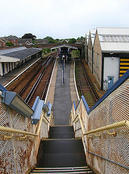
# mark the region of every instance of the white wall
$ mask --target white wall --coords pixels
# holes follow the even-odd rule
[[[104,57],[104,74],[103,85],[103,89],[106,90],[108,89],[108,76],[114,76],[114,84],[119,78],[119,61],[120,61],[119,57]]]
[[[7,63],[4,63],[4,65],[5,73],[3,74],[7,74],[8,72],[7,67]]]
[[[4,76],[3,75],[2,63],[0,61],[0,76]]]
[[[3,64],[4,68],[4,76],[6,74],[13,69],[14,69],[14,63],[13,62],[9,63],[8,62],[4,62]],[[2,63],[0,63],[0,75],[3,76],[3,70]],[[9,67],[10,65],[10,69]]]

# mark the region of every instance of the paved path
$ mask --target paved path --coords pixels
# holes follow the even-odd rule
[[[53,110],[55,122],[54,121],[55,125],[68,125],[69,123],[69,118],[71,117],[69,117],[72,105],[71,97],[70,92],[70,64],[67,64],[65,68],[64,77],[65,81],[64,79],[64,84],[62,84],[62,68],[60,64],[58,64],[58,67],[56,81],[55,92],[54,99]]]

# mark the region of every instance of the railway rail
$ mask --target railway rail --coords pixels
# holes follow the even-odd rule
[[[95,101],[99,100],[99,98],[100,98],[96,92],[95,88],[91,80],[88,75],[84,65],[82,62],[83,69],[84,71],[83,70],[84,76],[87,82],[91,92],[95,99]]]
[[[93,84],[92,83],[92,82],[88,76],[84,66],[82,62],[80,60],[76,60],[75,63],[76,67],[75,70],[77,86],[79,92],[80,98],[83,94],[86,99],[89,106],[90,107],[92,107],[99,98],[98,94],[96,92]]]
[[[41,99],[45,99],[45,96],[51,73],[53,68],[54,62],[54,60],[55,54],[53,54],[49,56],[44,60],[45,61],[41,60],[38,62],[32,67],[20,77],[15,81],[8,86],[7,87],[8,90],[14,91],[18,93],[26,102],[26,103],[32,107],[34,101],[36,97],[36,96],[40,96]]]
[[[54,64],[54,62],[53,58],[52,58],[48,59],[48,60],[43,67],[43,68],[38,77],[36,81],[32,87],[30,91],[26,97],[25,99],[26,103],[27,103],[31,106],[32,106],[34,101],[37,95],[38,97],[39,95],[40,99],[45,99],[46,91],[47,91],[47,87],[49,83],[50,78]]]

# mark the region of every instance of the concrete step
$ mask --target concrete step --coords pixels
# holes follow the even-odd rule
[[[82,153],[84,152],[84,148],[82,142],[82,140],[80,139],[51,139],[47,140],[47,139],[43,141],[41,141],[40,146],[40,150],[39,148],[40,153],[42,151],[44,153]]]
[[[74,173],[78,174],[76,173],[89,174],[87,173],[93,174],[93,173],[88,166],[84,166],[82,167],[68,167],[54,168],[36,168],[30,173],[32,174],[33,173],[34,174],[39,173],[43,174],[41,173],[49,173],[47,174],[51,173],[55,173],[59,174],[64,173],[72,173],[76,174]]]
[[[54,127],[50,127],[49,136],[49,138],[56,139],[62,139],[71,138],[75,138],[73,126],[52,126]]]
[[[85,166],[86,164],[86,162],[84,150],[81,138],[80,140],[72,139],[60,139],[54,140],[48,139],[50,140],[41,141],[38,155],[38,159],[37,166],[40,167],[68,167]]]

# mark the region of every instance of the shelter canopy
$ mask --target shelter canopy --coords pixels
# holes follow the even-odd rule
[[[67,48],[72,49],[77,49],[79,48],[69,45],[64,44],[62,45],[56,46],[51,48],[51,50],[61,48],[65,48],[63,47]]]
[[[12,52],[10,52],[2,55],[9,57],[17,58],[22,60],[37,53],[41,51],[43,49],[35,48],[27,48],[25,49]]]
[[[3,63],[8,62],[19,62],[21,60],[17,58],[14,58],[6,56],[0,55],[0,62],[5,62]]]

